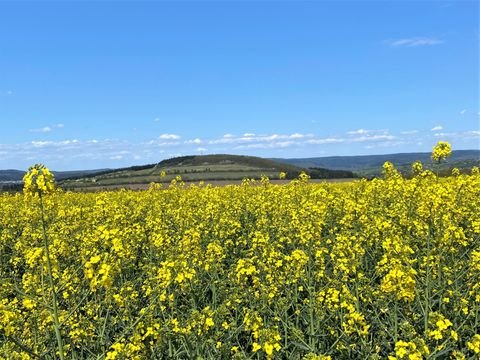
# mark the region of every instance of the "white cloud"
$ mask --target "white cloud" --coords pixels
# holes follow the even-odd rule
[[[406,131],[401,131],[400,133],[403,135],[412,135],[418,133],[418,130],[408,130]]]
[[[443,126],[439,125],[438,125],[434,127],[430,130],[433,131],[439,131],[443,129]]]
[[[461,140],[466,140],[475,139],[480,137],[480,131],[478,130],[469,130],[471,131],[457,132],[451,132],[447,133],[443,132],[436,133],[435,132],[434,137],[441,138],[448,138],[446,137],[456,140],[454,141]]]
[[[44,127],[35,129],[31,129],[28,131],[33,132],[47,133],[52,131],[52,128],[48,126],[46,126]]]
[[[359,130],[348,131],[347,134],[352,135],[361,135],[366,134],[371,132],[369,130],[361,129],[357,129]]]
[[[300,139],[305,137],[307,136],[299,133],[294,133],[295,134],[291,134],[289,137],[289,138],[294,139]]]
[[[185,143],[188,144],[201,144],[204,142],[201,139],[197,138],[196,138],[192,140],[186,140]]]
[[[57,142],[51,141],[32,141],[31,144],[35,147],[45,147],[49,146],[58,148],[63,147],[63,148],[67,147],[76,146],[80,145],[80,141],[76,140],[78,139],[72,139],[74,140],[69,140],[55,141]]]
[[[166,140],[166,141],[163,139],[159,139],[155,140],[151,140],[143,144],[150,146],[163,147],[172,146],[176,146],[182,144],[182,142],[178,141],[169,141],[169,139]]]
[[[6,93],[8,94],[6,95],[12,95],[13,93],[13,91],[12,90],[8,90]]]
[[[284,148],[289,147],[295,145],[295,141],[274,141],[276,142],[261,143],[257,143],[241,145],[235,147],[235,149],[241,150],[248,149],[267,149]]]
[[[52,132],[54,128],[64,128],[64,124],[60,123],[59,123],[52,126],[45,126],[41,128],[30,129],[29,131],[31,132],[40,133],[47,133]]]
[[[80,142],[76,139],[72,139],[74,140],[70,140],[60,141],[59,144],[64,145],[77,144]]]
[[[142,142],[133,142],[114,139],[89,139],[85,140],[69,139],[51,141],[47,136],[27,143],[15,144],[0,144],[0,161],[6,165],[6,161],[17,166],[27,166],[35,162],[43,162],[55,169],[59,166],[64,166],[68,160],[74,162],[76,158],[82,166],[91,167],[85,164],[103,164],[107,167],[128,166],[134,162],[155,163],[170,155],[198,153],[249,153],[261,156],[272,156],[274,151],[281,156],[288,157],[295,153],[316,156],[325,150],[336,147],[341,152],[345,148],[356,150],[382,148],[386,149],[401,145],[409,144],[414,147],[419,142],[434,137],[440,139],[446,137],[455,142],[475,142],[480,136],[478,128],[470,131],[443,133],[437,126],[436,130],[424,136],[417,130],[407,130],[399,132],[398,137],[390,134],[388,130],[374,130],[360,129],[349,131],[343,134],[333,134],[329,136],[320,136],[312,134],[294,132],[287,134],[278,133],[268,134],[260,134],[246,133],[238,136],[229,134],[209,139],[194,138],[181,140],[180,135],[170,134],[163,134],[163,138],[159,137]],[[60,163],[60,157],[65,159]]]
[[[31,144],[35,147],[43,147],[55,144],[51,141],[32,141]]]
[[[161,134],[159,137],[159,139],[168,140],[176,140],[180,139],[180,136],[175,134],[171,134],[165,133],[167,134]]]
[[[391,140],[395,139],[395,137],[391,135],[381,134],[383,135],[372,135],[362,136],[354,138],[351,138],[350,141],[355,142],[365,142],[374,141],[387,140]]]
[[[369,130],[361,128],[361,129],[349,131],[346,133],[349,135],[366,135],[364,136],[376,135],[380,134],[387,135],[389,132],[389,130],[387,129],[373,130]]]
[[[422,37],[415,37],[413,38],[406,38],[394,40],[389,40],[385,42],[392,47],[411,47],[426,46],[439,45],[444,43],[445,42],[436,38]]]
[[[155,119],[154,117],[154,122],[159,122],[160,120],[160,118],[156,117]]]
[[[390,134],[388,130],[372,130],[358,129],[360,130],[349,131],[350,136],[346,138],[333,137],[321,138],[317,137],[312,134],[308,134],[294,133],[289,135],[283,134],[278,134],[258,135],[247,133],[242,136],[234,136],[232,135],[227,137],[223,136],[222,138],[209,140],[207,144],[214,145],[236,145],[234,149],[262,149],[281,148],[294,146],[317,145],[333,144],[337,143],[348,142],[352,143],[359,142],[371,142],[390,141],[396,138]]]
[[[385,129],[379,130],[375,130],[357,129],[359,130],[348,131],[347,134],[350,135],[345,141],[352,142],[363,142],[378,141],[382,141],[392,140],[395,138],[393,135],[389,134],[389,130]]]
[[[337,138],[320,138],[318,139],[311,139],[307,141],[307,144],[316,144],[314,145],[327,144],[340,143],[345,142],[345,139]]]
[[[480,137],[480,131],[478,130],[471,130],[473,131],[468,131],[463,134],[465,138],[466,137],[471,137],[475,138],[476,137]]]
[[[435,133],[434,136],[436,137],[440,137],[442,138],[451,136],[455,136],[455,134],[453,133],[446,133],[440,132],[442,133]]]
[[[464,109],[459,112],[461,114],[459,115],[464,115],[467,111],[468,110]]]

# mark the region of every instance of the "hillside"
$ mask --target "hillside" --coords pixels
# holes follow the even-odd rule
[[[244,156],[220,154],[218,155],[184,156],[164,160],[158,163],[106,171],[86,176],[67,179],[60,182],[61,186],[68,188],[94,186],[103,186],[129,184],[147,184],[151,182],[169,182],[179,174],[184,181],[235,180],[240,180],[246,177],[259,179],[263,174],[272,179],[278,179],[280,172],[285,172],[290,179],[297,177],[304,168],[289,164],[280,163],[273,160],[250,156]],[[319,168],[317,169],[305,169],[312,178],[351,178],[356,176],[351,172]],[[164,177],[160,178],[161,171],[165,173]]]
[[[283,159],[277,158],[272,160],[306,168],[319,167],[335,170],[346,170],[355,172],[363,176],[373,176],[381,174],[382,165],[387,161],[391,162],[400,170],[405,173],[409,173],[411,164],[418,160],[422,162],[426,168],[432,168],[431,153],[400,153],[396,154],[349,156],[316,157],[312,158],[293,158]],[[480,165],[480,150],[457,150],[452,152],[451,157],[439,167],[440,171],[446,171],[454,167],[461,169],[465,169]]]
[[[24,171],[16,170],[8,169],[10,170],[0,170],[0,182],[12,182],[21,181],[25,173]]]
[[[104,172],[109,170],[105,169],[98,169],[96,170],[84,170],[62,171],[53,171],[56,180],[60,180],[75,177],[81,177],[99,173],[100,172]],[[0,170],[0,182],[9,182],[7,183],[16,182],[21,182],[24,175],[25,171],[18,170],[14,170],[8,169],[10,170]]]

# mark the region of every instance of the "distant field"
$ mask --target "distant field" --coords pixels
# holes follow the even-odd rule
[[[93,185],[82,187],[76,187],[72,190],[87,192],[106,191],[122,189],[137,190],[146,190],[150,188],[150,183],[147,184],[143,183],[130,183],[126,184],[95,185]],[[222,187],[230,185],[240,185],[243,180],[207,180],[202,186],[210,185],[214,187]],[[356,178],[346,178],[344,179],[312,179],[308,182],[315,183],[348,183],[359,179]],[[284,180],[274,179],[269,182],[274,185],[287,185],[291,180]],[[184,181],[185,186],[199,185],[200,181]],[[159,184],[161,184],[163,188],[168,189],[170,182],[164,182]],[[67,191],[70,188],[66,188]]]

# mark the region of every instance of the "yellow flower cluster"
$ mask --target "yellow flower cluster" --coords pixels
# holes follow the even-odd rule
[[[434,147],[431,156],[432,160],[439,162],[443,160],[444,160],[450,156],[452,151],[451,146],[448,142],[443,141],[439,141]]]
[[[265,177],[262,181],[248,180],[237,186],[185,185],[178,178],[168,187],[153,186],[146,192],[129,191],[80,193],[54,191],[53,178],[44,167],[33,167],[25,178],[25,194],[41,195],[44,206],[40,212],[37,200],[21,194],[0,195],[0,359],[58,358],[59,341],[55,339],[51,300],[55,288],[58,311],[58,325],[65,358],[148,359],[214,358],[219,359],[355,359],[475,358],[480,352],[479,318],[480,308],[480,172],[440,178],[416,165],[416,176],[405,180],[390,163],[386,165],[384,178],[340,184],[311,183],[306,175],[284,185],[273,185]],[[48,240],[48,263],[44,238]],[[53,287],[47,283],[51,272]]]
[[[410,341],[408,342],[400,340],[395,343],[395,356],[389,356],[389,360],[403,359],[416,360],[420,360],[424,359],[424,356],[429,356],[430,352],[428,348],[423,341],[424,340]]]
[[[44,165],[40,164],[36,164],[29,168],[28,171],[23,178],[24,188],[24,193],[27,195],[42,195],[46,194],[53,193],[55,189],[55,185],[54,176]]]
[[[442,314],[436,313],[431,313],[429,318],[431,325],[428,334],[430,337],[436,340],[440,340],[447,336],[451,336],[454,341],[458,341],[458,335],[454,330],[450,330],[453,324],[449,319],[444,317]]]
[[[480,354],[480,334],[475,334],[471,340],[472,341],[467,342],[467,345],[470,350],[476,354]]]

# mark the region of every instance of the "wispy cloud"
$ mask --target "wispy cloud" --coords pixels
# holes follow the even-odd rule
[[[151,140],[142,144],[143,145],[154,147],[166,147],[177,146],[182,144],[182,142],[174,140],[168,139],[154,139],[156,140]]]
[[[439,133],[435,133],[434,136],[438,138],[443,138],[448,137],[454,135],[453,133],[447,133],[441,132]]]
[[[179,135],[175,134],[171,134],[165,133],[167,134],[161,134],[159,137],[159,139],[166,140],[177,140],[181,138]]]
[[[430,130],[433,131],[439,131],[443,130],[443,126],[439,125],[435,126]]]
[[[32,129],[28,130],[31,132],[46,133],[48,133],[52,131],[52,128],[48,126],[44,126],[46,127]]]
[[[227,134],[220,138],[207,140],[209,145],[216,146],[224,146],[229,145],[238,150],[255,149],[279,149],[291,147],[300,147],[316,145],[325,145],[343,143],[351,143],[392,141],[396,139],[394,135],[390,134],[388,130],[373,130],[359,129],[346,132],[348,136],[340,137],[336,136],[324,137],[319,137],[312,134],[293,133],[291,134],[270,134],[256,135],[252,133],[246,133],[241,136],[236,136]]]
[[[253,143],[251,144],[239,145],[234,148],[237,150],[260,149],[271,149],[286,148],[295,145],[295,141],[275,141],[273,142]]]
[[[317,139],[313,139],[307,140],[307,144],[317,145],[328,144],[340,143],[345,142],[345,139],[337,138],[315,138]]]
[[[203,142],[200,138],[197,138],[193,139],[184,141],[185,144],[202,144]]]
[[[270,148],[274,146],[273,144],[277,144],[277,147],[284,147],[289,144],[293,144],[298,140],[314,137],[312,134],[306,134],[294,133],[289,135],[285,134],[265,134],[259,135],[252,133],[245,133],[241,136],[237,136],[230,134],[225,134],[222,138],[212,139],[207,142],[212,145],[225,144],[232,144],[242,146],[236,148]],[[285,141],[293,141],[290,143],[285,143]],[[249,143],[249,146],[244,145]]]
[[[262,156],[271,156],[290,157],[294,154],[309,154],[313,156],[328,153],[335,149],[339,152],[343,149],[386,149],[408,144],[415,148],[435,139],[446,139],[455,143],[471,144],[480,138],[480,131],[476,129],[460,132],[443,132],[443,126],[437,125],[432,132],[426,131],[409,130],[392,133],[388,130],[374,130],[360,129],[324,136],[307,133],[294,132],[289,134],[276,133],[264,134],[244,133],[240,135],[227,134],[212,138],[194,138],[182,140],[180,135],[168,134],[140,142],[133,142],[116,139],[96,139],[83,140],[75,139],[55,140],[49,139],[47,134],[43,137],[27,143],[13,144],[0,144],[0,164],[14,164],[25,167],[36,162],[42,162],[55,169],[70,163],[80,163],[82,168],[92,168],[100,165],[116,167],[144,163],[153,163],[181,154],[185,155],[199,153],[225,153],[248,154]]]
[[[436,133],[435,132],[434,137],[439,138],[449,138],[457,140],[469,140],[473,139],[480,138],[480,131],[478,130],[468,130],[470,131],[456,132],[451,132],[447,133],[443,132]]]
[[[405,131],[401,131],[400,134],[405,135],[410,135],[417,134],[418,132],[418,130],[409,130]]]
[[[463,115],[468,111],[466,109],[462,109],[459,113],[461,114],[459,115]]]
[[[406,144],[406,142],[404,141],[386,141],[382,142],[376,143],[366,145],[365,147],[366,149],[385,148],[395,147]]]
[[[30,132],[39,133],[47,133],[51,132],[56,128],[64,128],[64,124],[60,123],[57,124],[49,126],[43,126],[45,127],[31,129],[29,130]]]
[[[411,47],[428,46],[439,45],[444,43],[444,41],[436,38],[426,37],[416,37],[412,38],[407,38],[392,40],[387,40],[386,42],[389,46],[394,47]]]
[[[373,130],[359,129],[357,130],[349,131],[346,133],[350,136],[345,139],[345,141],[350,142],[369,142],[386,141],[390,141],[396,138],[388,132],[390,131],[385,129],[381,130]]]
[[[352,135],[364,135],[370,133],[370,131],[369,130],[361,129],[357,129],[359,130],[348,131],[347,134]]]
[[[392,135],[384,134],[380,135],[376,135],[364,136],[357,137],[350,139],[350,141],[355,142],[362,142],[381,141],[392,140],[396,138]]]
[[[480,138],[480,131],[478,130],[470,130],[472,131],[467,131],[463,133],[463,136],[469,138]]]
[[[386,134],[390,133],[388,129],[372,130],[370,130],[361,128],[356,130],[348,131],[347,132],[348,135],[364,135],[366,136],[371,135]]]

